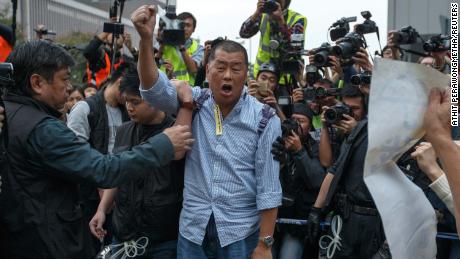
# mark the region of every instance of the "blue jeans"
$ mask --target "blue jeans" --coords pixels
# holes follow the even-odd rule
[[[283,236],[281,240],[282,240],[281,247],[279,254],[279,259],[301,259],[304,249],[304,245],[302,241],[302,240],[293,236],[286,232]]]
[[[190,241],[179,235],[179,238],[177,248],[177,259],[245,259],[250,257],[258,242],[259,230],[244,239],[231,244],[225,247],[221,247],[219,241],[213,214],[211,216],[207,226],[205,236],[201,246]]]
[[[177,240],[171,240],[173,241],[168,241],[160,243],[153,244],[149,244],[146,249],[144,254],[143,255],[134,257],[134,258],[143,259],[176,259],[177,255]],[[116,245],[122,243],[120,242],[114,238],[113,241],[112,245]],[[122,253],[121,255],[116,258],[122,258]],[[119,248],[116,248],[115,252],[118,251]]]

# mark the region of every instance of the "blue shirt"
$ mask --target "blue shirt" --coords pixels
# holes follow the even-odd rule
[[[214,113],[214,107],[215,103],[212,95],[204,102],[202,108],[195,116],[192,123],[192,131],[195,142],[186,157],[184,187],[184,200],[181,214],[179,231],[182,236],[192,242],[201,245],[204,238],[210,215],[214,214],[220,245],[223,247],[245,238],[252,234],[259,228],[260,210],[275,208],[281,205],[282,193],[279,178],[279,163],[272,158],[271,151],[271,146],[276,137],[281,135],[280,119],[275,116],[271,118],[263,132],[259,135],[257,131],[259,122],[262,118],[262,112],[263,105],[247,93],[246,87],[238,102],[233,109],[222,122],[223,130],[221,135],[216,135],[216,124]],[[160,72],[159,78],[155,85],[148,90],[141,90],[142,97],[157,108],[169,114],[176,114],[178,107],[177,92],[164,73]],[[195,86],[192,90],[194,101],[200,96],[201,89]]]

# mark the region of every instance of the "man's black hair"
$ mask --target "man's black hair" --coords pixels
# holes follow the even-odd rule
[[[126,74],[123,78],[120,84],[120,93],[122,94],[124,93],[132,95],[140,96],[139,85],[140,85],[140,81],[138,73],[135,69]]]
[[[10,54],[6,61],[7,62],[12,63],[14,70],[13,78],[15,82],[15,86],[8,89],[8,91],[19,95],[28,96],[33,96],[33,92],[30,83],[30,78],[33,74],[37,74],[43,77],[50,83],[52,83],[54,75],[57,71],[74,66],[75,62],[71,55],[65,50],[52,42],[41,40],[34,40],[17,45]]]
[[[184,12],[180,13],[177,17],[177,19],[184,21],[186,19],[187,19],[191,18],[193,22],[193,27],[195,30],[197,22],[196,19],[191,13],[187,12]]]
[[[244,61],[247,66],[248,64],[248,55],[246,50],[240,43],[230,40],[222,40],[224,41],[219,42],[216,46],[211,49],[210,52],[208,60],[210,60],[207,62],[210,62],[215,59],[215,52],[218,50],[222,50],[226,52],[231,53],[240,52],[244,54],[245,59]]]
[[[341,96],[342,98],[346,97],[350,98],[359,97],[364,98],[364,96],[357,86],[347,84],[341,91]]]
[[[122,62],[111,74],[108,81],[111,84],[115,83],[118,79],[126,74],[132,72],[130,71],[136,70],[136,64],[132,63],[134,62],[124,61],[126,62]]]

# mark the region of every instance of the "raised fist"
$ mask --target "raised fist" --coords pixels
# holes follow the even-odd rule
[[[155,5],[143,5],[133,12],[131,16],[131,20],[135,27],[141,38],[142,39],[153,39],[153,34],[154,28],[156,24],[156,19],[157,9]]]

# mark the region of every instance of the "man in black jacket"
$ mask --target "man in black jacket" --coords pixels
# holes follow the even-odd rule
[[[280,179],[283,190],[283,205],[279,210],[278,217],[287,218],[304,219],[309,212],[314,203],[322,182],[326,174],[325,169],[322,167],[318,158],[318,143],[310,136],[311,124],[311,120],[313,116],[313,112],[303,103],[296,103],[293,107],[293,113],[290,121],[294,121],[298,123],[297,134],[294,130],[282,139],[278,139],[273,145],[273,152],[276,157],[286,155],[285,163],[281,170]],[[282,237],[280,245],[280,253],[279,258],[284,258],[301,259],[303,253],[311,255],[318,254],[318,245],[315,239],[310,238],[302,227],[291,225],[283,225],[280,227]]]
[[[152,168],[161,168],[175,158],[180,158],[193,142],[187,126],[180,126],[165,130],[163,133],[149,139],[142,145],[116,155],[103,155],[85,142],[80,142],[72,131],[58,119],[61,114],[57,111],[64,107],[68,95],[67,90],[70,84],[70,68],[74,63],[73,59],[66,51],[54,44],[46,41],[33,41],[17,46],[6,61],[13,63],[15,85],[7,88],[8,94],[4,97],[7,119],[9,141],[7,149],[8,168],[1,168],[2,178],[2,193],[0,197],[0,208],[1,224],[6,227],[6,243],[1,243],[1,250],[8,253],[7,258],[91,258],[86,249],[84,226],[82,218],[82,209],[80,205],[78,183],[90,182],[102,188],[113,188],[130,179],[152,173]]]
[[[343,228],[340,234],[342,247],[333,258],[355,258],[370,259],[378,250],[385,240],[380,217],[378,211],[371,195],[363,179],[364,165],[368,142],[367,120],[364,105],[364,97],[356,86],[348,86],[343,89],[341,94],[344,103],[352,109],[355,122],[353,128],[342,144],[339,156],[333,166],[328,169],[326,175],[315,203],[308,217],[308,230],[313,237],[318,234],[321,210],[327,206],[333,201],[335,206],[335,211],[340,215],[343,220]]]
[[[95,149],[104,154],[111,154],[113,149],[117,128],[124,122],[129,120],[124,104],[124,100],[121,95],[119,90],[121,81],[126,70],[135,66],[128,63],[124,63],[114,71],[106,85],[101,88],[95,95],[77,103],[72,109],[68,117],[67,125],[77,136],[80,141],[87,142]],[[96,186],[89,183],[84,183],[79,187],[83,196],[82,200],[84,207],[84,218],[88,224],[96,210],[100,199],[98,190]],[[99,241],[93,238],[93,250],[95,255],[99,246]],[[108,227],[110,230],[110,222],[108,222]]]
[[[102,237],[106,232],[102,227],[107,214],[115,204],[113,216],[114,245],[133,240],[135,241],[142,237],[147,237],[149,241],[147,249],[143,256],[176,259],[176,251],[180,212],[181,208],[183,183],[183,173],[184,167],[183,160],[172,162],[159,169],[152,169],[155,174],[131,180],[114,189],[105,190],[97,211],[90,223],[91,232],[98,237]],[[154,108],[141,98],[139,90],[140,81],[136,72],[126,76],[122,81],[120,90],[126,100],[126,107],[131,121],[124,123],[118,130],[113,153],[129,150],[143,142],[150,137],[159,134],[165,129],[171,127],[175,122],[173,118]],[[114,247],[112,252],[116,252],[120,248]]]

